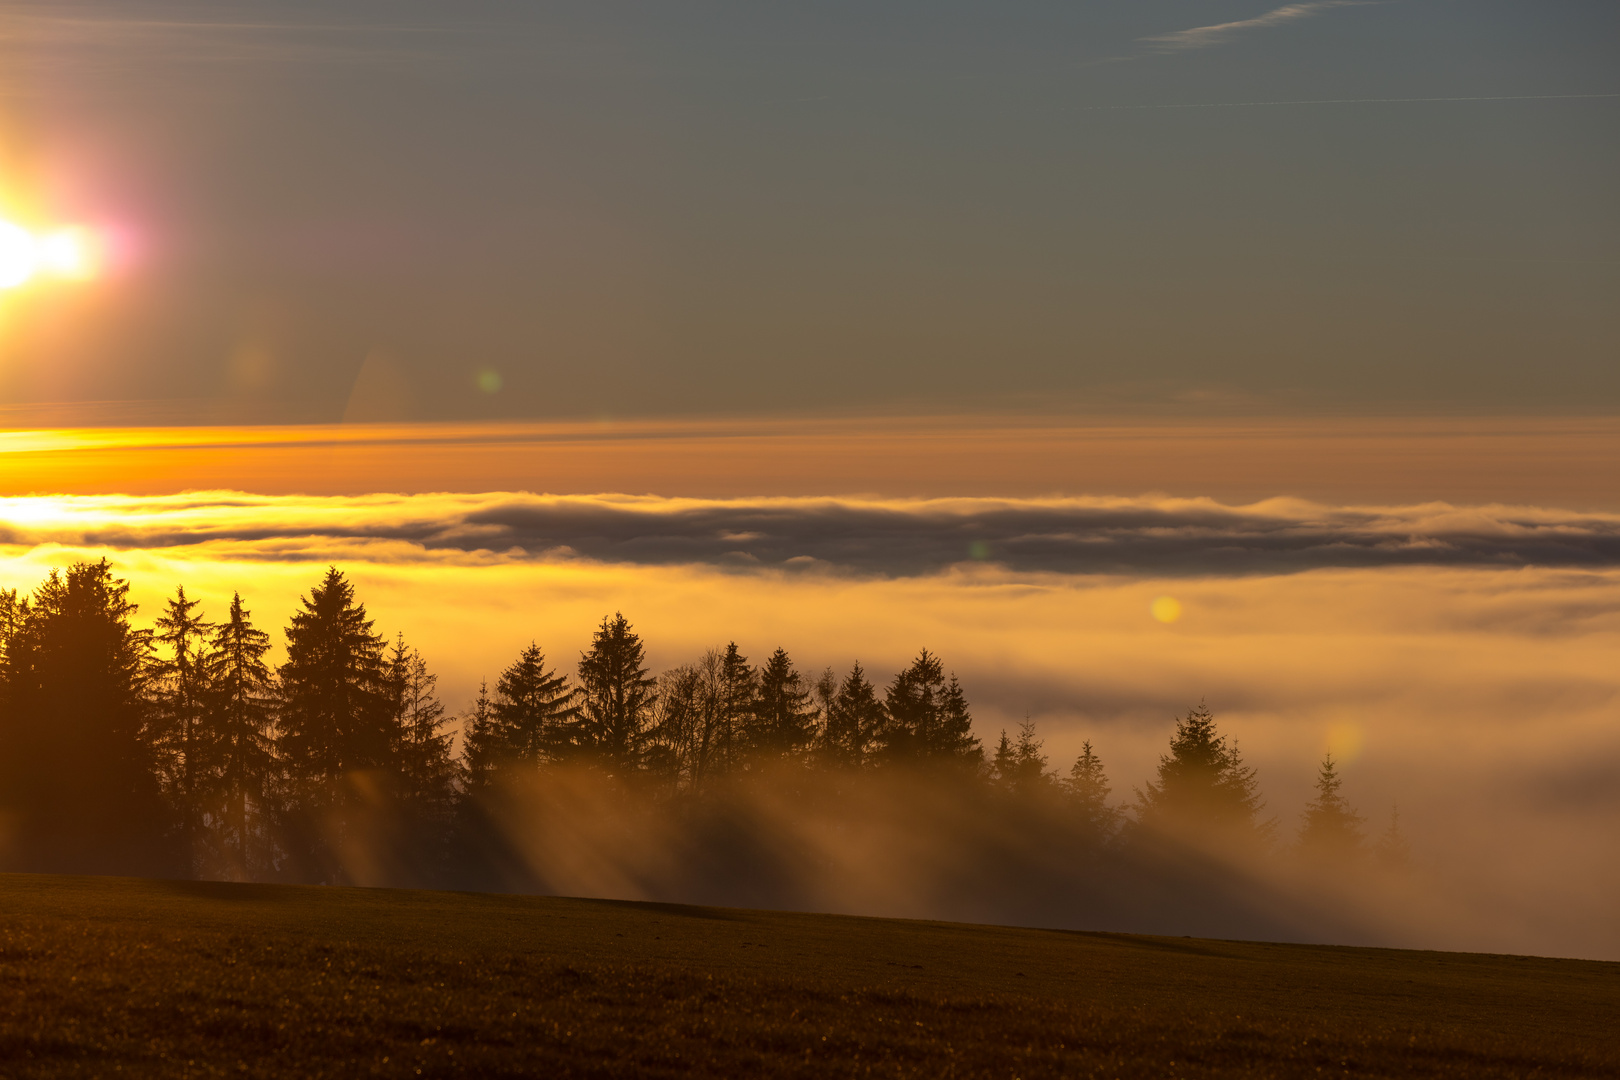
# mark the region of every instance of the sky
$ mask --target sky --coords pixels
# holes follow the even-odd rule
[[[419,646],[455,714],[531,640],[567,670],[604,614],[626,613],[661,670],[733,640],[756,662],[781,644],[806,673],[860,661],[884,682],[925,646],[962,677],[982,740],[1032,719],[1058,770],[1092,740],[1123,804],[1150,777],[1176,717],[1203,699],[1252,764],[1284,837],[1292,835],[1323,752],[1338,755],[1348,798],[1377,824],[1398,804],[1437,914],[1382,943],[1620,958],[1620,882],[1610,852],[1620,819],[1620,186],[1620,8],[1610,2],[1417,0],[728,3],[0,2],[0,218],[42,236],[88,237],[84,266],[0,289],[0,587],[31,591],[52,567],[106,556],[150,621],[180,583],[217,616],[237,590],[274,639],[328,564],[349,573],[379,630]]]
[[[34,227],[86,223],[112,239],[104,274],[93,288],[42,284],[0,294],[0,403],[20,423],[192,423],[769,416],[1007,411],[1069,414],[1598,414],[1620,405],[1620,263],[1619,8],[1604,2],[1163,0],[1151,3],[361,3],[9,0],[0,4],[0,214]]]

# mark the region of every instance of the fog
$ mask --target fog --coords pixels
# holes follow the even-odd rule
[[[1198,565],[1197,548],[1268,528],[1298,536],[1386,529],[1397,550],[1428,534],[1442,548],[1454,521],[1508,553],[1518,541],[1574,536],[1602,555],[1607,518],[1540,510],[1316,508],[1188,506],[1195,527],[1173,505],[1136,501],[1119,512],[1174,523],[1190,555],[1170,574],[1139,568],[1099,574],[1016,569],[988,560],[870,572],[836,565],[802,570],[745,562],[639,562],[414,540],[393,497],[314,504],[209,497],[178,504],[105,503],[103,522],[60,514],[56,501],[15,500],[3,516],[15,542],[0,551],[0,585],[32,590],[50,566],[105,554],[131,583],[145,624],[179,582],[217,618],[238,589],[273,638],[329,561],[345,568],[382,633],[402,632],[426,657],[453,712],[534,640],[566,671],[603,615],[622,609],[643,637],[655,672],[734,639],[756,663],[779,644],[808,675],[858,660],[882,684],[926,646],[961,677],[982,741],[1032,719],[1054,769],[1064,773],[1087,738],[1100,754],[1119,804],[1150,778],[1177,716],[1204,699],[1259,773],[1260,789],[1283,842],[1294,836],[1322,754],[1330,749],[1343,766],[1344,794],[1378,832],[1397,803],[1413,857],[1407,877],[1321,890],[1270,859],[1223,861],[1220,919],[1198,907],[1154,907],[1156,870],[1122,870],[1129,900],[1096,898],[1080,876],[1055,895],[985,882],[1025,880],[955,851],[937,852],[871,809],[856,830],[812,801],[784,807],[773,794],[739,793],[724,812],[786,861],[770,874],[705,868],[680,820],[601,810],[600,794],[564,783],[513,796],[501,820],[514,838],[519,875],[503,885],[564,892],[1186,933],[1205,932],[1620,958],[1620,667],[1620,572],[1597,557],[1583,566],[1514,565],[1508,557],[1473,565],[1329,565],[1290,574],[1274,566],[1232,575]],[[859,795],[875,807],[928,807],[963,837],[976,836],[972,808],[877,787]],[[1169,596],[1181,607],[1174,623],[1153,618],[1153,601]],[[431,500],[413,513],[423,522],[454,500]],[[465,498],[476,509],[507,496]]]
[[[487,797],[491,839],[476,852],[477,872],[451,879],[456,886],[567,895],[1175,935],[1608,957],[1617,955],[1611,905],[1564,880],[1532,900],[1525,889],[1492,890],[1466,868],[1431,860],[1387,866],[1372,852],[1325,860],[1294,850],[1290,830],[1269,849],[1208,832],[1127,832],[1104,846],[1086,832],[1057,794],[1021,796],[962,783],[959,777],[895,769],[854,773],[810,773],[792,768],[740,778],[698,797],[667,801],[589,770],[554,766]],[[354,837],[348,852],[351,879],[369,885],[411,880],[361,837]]]

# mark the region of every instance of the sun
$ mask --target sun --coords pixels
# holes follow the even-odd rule
[[[12,288],[24,284],[34,275],[37,265],[36,245],[33,236],[26,230],[12,223],[0,221],[0,288]]]
[[[16,288],[42,276],[70,280],[85,280],[95,276],[100,261],[98,240],[91,230],[77,226],[59,228],[40,236],[13,222],[0,221],[0,289]]]

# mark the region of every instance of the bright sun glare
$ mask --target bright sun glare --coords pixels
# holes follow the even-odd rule
[[[0,220],[0,289],[16,288],[39,276],[81,281],[94,276],[98,262],[96,238],[89,230],[77,227],[61,228],[41,236],[13,223]]]

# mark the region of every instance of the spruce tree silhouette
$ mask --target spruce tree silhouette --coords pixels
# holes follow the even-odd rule
[[[888,719],[882,735],[882,756],[891,763],[953,764],[977,770],[983,763],[983,749],[978,739],[972,735],[972,722],[962,690],[954,674],[946,684],[941,661],[924,649],[908,668],[897,675],[887,691],[884,704]]]
[[[0,665],[9,654],[10,644],[20,631],[28,612],[28,604],[26,598],[19,596],[17,589],[0,589]]]
[[[1331,754],[1326,754],[1320,766],[1316,784],[1317,796],[1305,809],[1298,845],[1299,851],[1306,856],[1341,862],[1354,858],[1363,852],[1364,840],[1361,828],[1363,819],[1339,794],[1341,781]]]
[[[1118,829],[1122,811],[1109,805],[1108,800],[1111,790],[1100,759],[1096,754],[1091,743],[1088,739],[1063,783],[1073,804],[1076,820],[1080,823],[1084,838],[1095,841],[1104,841],[1112,837]]]
[[[508,741],[494,710],[494,702],[489,693],[487,680],[482,680],[471,712],[463,718],[462,772],[465,786],[467,791],[481,791],[490,787],[495,781],[498,770],[508,758]]]
[[[136,607],[127,600],[128,583],[113,576],[108,562],[77,562],[64,573],[53,570],[26,606],[12,597],[12,629],[5,648],[4,707],[0,712],[0,769],[4,769],[3,795],[12,826],[12,864],[18,868],[58,872],[173,873],[177,868],[172,829],[159,791],[146,696],[152,671],[150,632],[130,625]]]
[[[102,560],[53,572],[30,599],[0,590],[0,805],[9,865],[25,869],[184,873],[178,840],[188,834],[191,872],[213,877],[439,884],[455,855],[458,885],[541,887],[521,792],[501,787],[501,769],[583,759],[619,780],[635,775],[656,781],[620,789],[632,807],[682,810],[673,817],[711,876],[796,873],[757,824],[756,783],[714,784],[746,762],[788,759],[842,770],[879,762],[954,766],[944,776],[871,776],[873,801],[842,779],[793,778],[807,821],[830,809],[840,829],[889,812],[882,825],[923,845],[956,844],[972,874],[1003,877],[1026,897],[1046,893],[1067,904],[1082,881],[1070,856],[1079,852],[1085,873],[1131,872],[1133,860],[1188,887],[1211,882],[1208,859],[1156,861],[1151,843],[1115,862],[1087,856],[1118,833],[1122,816],[1090,741],[1062,781],[1047,773],[1044,749],[1032,721],[1003,736],[988,770],[960,682],[926,649],[893,680],[882,699],[857,662],[840,683],[829,672],[810,688],[781,647],[756,672],[734,643],[652,679],[642,641],[621,613],[602,620],[579,663],[577,691],[533,644],[502,672],[493,696],[484,685],[466,723],[462,763],[452,759],[447,719],[426,660],[401,637],[386,649],[344,574],[331,567],[287,626],[287,659],[275,675],[265,662],[271,645],[236,594],[225,622],[212,627],[180,587],[150,631],[134,629],[127,587]],[[1202,704],[1181,719],[1153,782],[1137,793],[1138,840],[1157,829],[1268,839],[1256,777]],[[1300,832],[1300,849],[1333,853],[1364,850],[1360,818],[1342,797],[1336,762],[1325,757]],[[909,822],[897,790],[997,815],[978,837],[947,836],[939,814]],[[1375,854],[1389,866],[1406,862],[1406,843],[1394,813]],[[1054,798],[984,798],[991,785]]]
[[[424,659],[416,649],[406,644],[401,633],[390,649],[385,662],[386,682],[392,714],[393,762],[403,781],[402,793],[408,801],[425,805],[446,805],[452,798],[459,778],[457,766],[450,752],[453,735],[443,730],[451,721],[437,695],[437,676],[430,672]]]
[[[1036,737],[1034,723],[1027,718],[1021,724],[1017,741],[1009,740],[1006,730],[1002,731],[992,766],[992,777],[1005,790],[1023,796],[1030,796],[1052,789],[1056,780],[1045,772],[1049,760],[1045,754],[1043,741]]]
[[[577,692],[569,687],[566,675],[546,670],[544,654],[534,642],[500,674],[495,695],[490,694],[487,682],[482,683],[471,713],[464,721],[461,772],[464,788],[455,813],[455,858],[472,878],[493,885],[525,880],[522,854],[513,847],[503,827],[506,798],[526,780],[534,780],[536,766],[562,759],[570,747],[577,715]]]
[[[779,646],[760,669],[753,713],[747,734],[750,752],[758,761],[804,761],[817,735],[816,713],[810,703],[810,692],[799,672],[794,669],[786,651]]]
[[[537,644],[532,643],[499,677],[492,709],[500,742],[499,752],[508,762],[536,765],[559,760],[566,756],[572,733],[571,726],[578,716],[577,691],[570,686],[566,674],[546,669],[544,656]]]
[[[717,735],[717,750],[713,771],[724,774],[739,768],[746,749],[746,733],[752,723],[757,693],[756,673],[734,641],[729,643],[720,658],[719,679],[719,721]]]
[[[1218,732],[1212,712],[1202,703],[1177,720],[1168,755],[1161,755],[1156,779],[1137,791],[1137,820],[1150,829],[1208,836],[1215,834],[1246,842],[1268,842],[1273,824],[1258,819],[1264,804],[1259,797],[1256,770],[1243,764],[1239,749]]]
[[[826,718],[822,734],[823,760],[834,767],[857,768],[866,764],[882,734],[887,718],[886,711],[877,697],[876,687],[867,680],[861,664],[857,661],[842,681],[826,706]]]
[[[12,694],[10,666],[14,648],[21,648],[22,636],[30,611],[28,600],[15,589],[0,589],[0,737],[5,737],[8,730]],[[0,752],[0,781],[8,781],[7,758]],[[0,805],[4,805],[6,789],[0,789]]]
[[[990,760],[990,779],[1005,788],[1010,788],[1013,775],[1016,771],[1017,755],[1012,742],[1005,728],[1002,728],[996,748]]]
[[[289,843],[303,876],[330,881],[342,878],[342,849],[356,841],[358,822],[376,802],[374,785],[377,773],[391,764],[392,718],[383,675],[383,644],[346,578],[334,566],[302,602],[286,630],[287,658],[279,670],[281,688],[277,748],[286,772]]]
[[[604,767],[612,776],[628,777],[639,767],[652,709],[654,682],[644,666],[644,645],[620,612],[610,618],[604,618],[594,636],[590,650],[582,654],[578,668],[581,695],[574,745],[586,760]]]
[[[1410,864],[1410,848],[1400,824],[1400,815],[1397,806],[1392,805],[1388,827],[1380,837],[1375,853],[1379,863],[1387,869],[1402,870]]]
[[[385,682],[391,714],[392,764],[397,780],[397,830],[400,836],[394,856],[413,879],[426,883],[436,880],[448,867],[449,844],[461,771],[451,752],[452,734],[443,730],[450,720],[436,693],[437,677],[430,673],[422,656],[399,635],[385,658]]]
[[[192,859],[201,855],[207,801],[209,750],[203,715],[209,693],[209,639],[215,625],[203,618],[198,601],[187,598],[182,584],[155,623],[158,632],[154,639],[165,655],[154,664],[151,699],[154,749],[157,757],[160,782],[179,818],[183,848]]]
[[[206,754],[204,805],[216,822],[208,867],[213,873],[237,880],[251,880],[267,875],[275,869],[276,855],[271,829],[273,817],[272,791],[277,765],[271,736],[277,687],[264,658],[271,646],[269,635],[254,626],[238,592],[233,597],[226,621],[216,626],[207,657],[207,691],[201,723]]]

